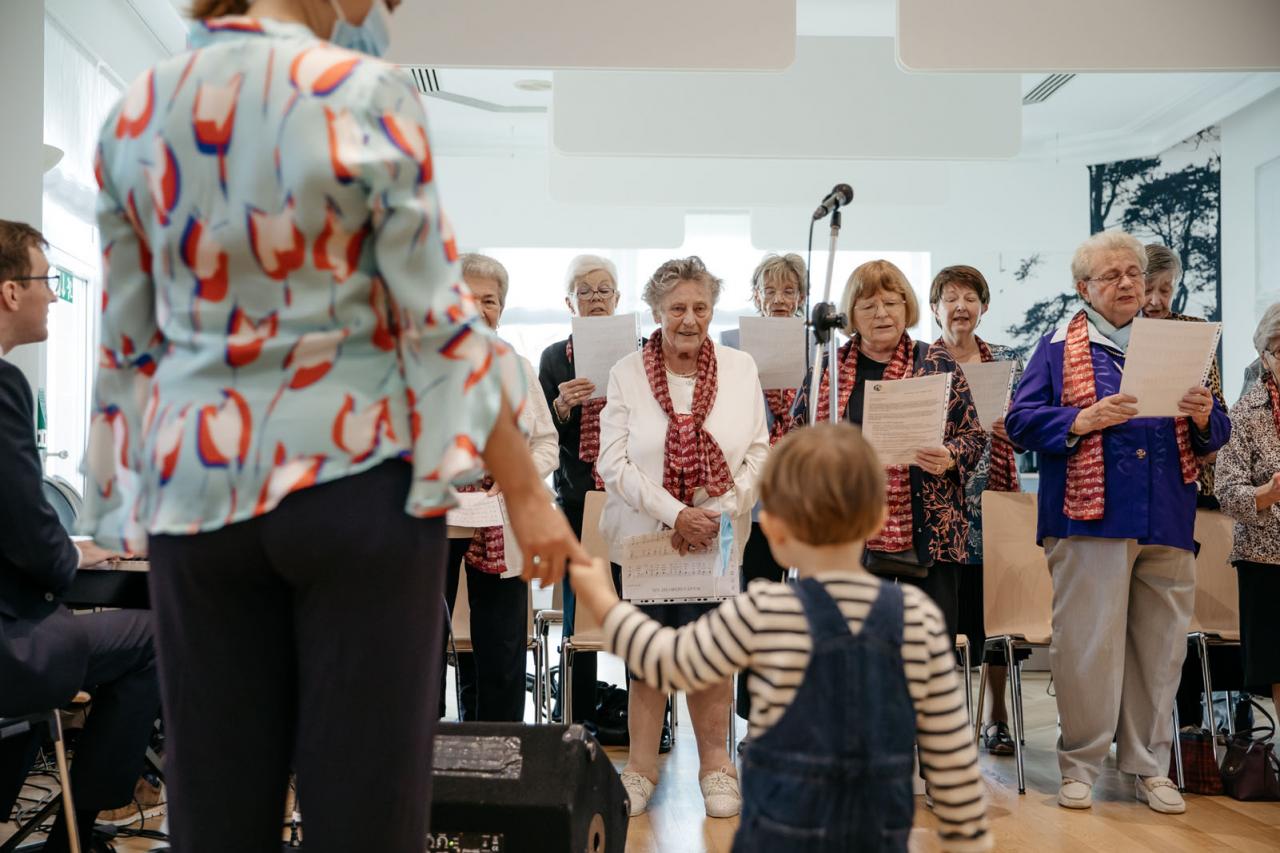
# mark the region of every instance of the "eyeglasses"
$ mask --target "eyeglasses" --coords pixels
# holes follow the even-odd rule
[[[905,305],[904,300],[882,300],[878,301],[868,302],[857,304],[854,309],[856,313],[866,315],[873,315],[881,308],[887,312],[901,307]]]
[[[40,276],[26,276],[14,277],[8,280],[17,281],[43,281],[50,290],[54,290],[54,286],[60,279],[60,275],[56,273]]]
[[[772,300],[780,297],[789,300],[794,300],[799,298],[799,292],[797,289],[788,287],[780,291],[770,287],[765,287],[762,293],[765,300]]]
[[[576,289],[576,297],[580,300],[589,301],[593,300],[598,301],[607,301],[616,294],[616,290],[607,286],[603,286],[597,289],[582,288]]]
[[[1138,267],[1132,267],[1122,272],[1114,270],[1104,274],[1105,275],[1085,279],[1086,282],[1097,282],[1105,285],[1109,287],[1117,285],[1122,279],[1127,278],[1137,283],[1144,283],[1146,276]]]

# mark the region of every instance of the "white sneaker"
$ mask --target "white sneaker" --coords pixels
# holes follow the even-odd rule
[[[1092,787],[1087,783],[1068,777],[1063,777],[1058,796],[1058,802],[1060,806],[1071,809],[1089,809],[1092,805]]]
[[[700,780],[700,787],[704,798],[706,813],[709,817],[726,818],[738,815],[741,809],[741,796],[737,779],[722,770],[710,772]]]
[[[628,796],[629,806],[629,816],[634,817],[645,813],[655,788],[655,784],[641,774],[631,771],[624,771],[620,778]]]
[[[1136,790],[1137,800],[1146,804],[1154,811],[1165,814],[1181,814],[1185,812],[1186,806],[1185,802],[1175,783],[1167,777],[1146,777],[1136,776]]]

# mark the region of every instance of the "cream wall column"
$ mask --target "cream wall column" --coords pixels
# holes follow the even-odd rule
[[[5,0],[0,11],[0,81],[0,116],[4,116],[4,132],[0,137],[0,218],[25,222],[39,228],[42,220],[44,53],[44,0]],[[35,389],[44,384],[44,348],[42,344],[23,346],[5,357],[21,368]]]

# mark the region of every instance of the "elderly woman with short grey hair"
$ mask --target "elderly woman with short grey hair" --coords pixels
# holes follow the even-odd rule
[[[1232,436],[1218,456],[1216,492],[1223,512],[1236,519],[1232,558],[1238,571],[1241,642],[1245,687],[1255,692],[1269,692],[1280,708],[1280,620],[1275,619],[1275,605],[1280,599],[1280,302],[1266,309],[1252,339],[1264,370],[1260,378],[1231,408]]]
[[[540,359],[539,376],[542,392],[553,414],[558,437],[560,463],[553,480],[557,500],[576,535],[581,539],[585,500],[588,492],[604,489],[596,467],[600,446],[600,414],[605,404],[605,397],[595,395],[597,389],[589,379],[576,377],[572,336],[547,346]],[[583,254],[573,258],[567,267],[565,304],[571,316],[606,317],[615,314],[619,301],[618,273],[613,261],[597,255]],[[574,722],[596,723],[596,653],[581,653],[575,657],[573,690],[575,708],[562,710],[561,719]],[[576,599],[570,584],[564,584],[564,637],[573,636],[576,618]]]
[[[763,396],[755,363],[748,354],[715,344],[707,334],[722,284],[697,257],[670,260],[656,269],[644,288],[643,297],[659,326],[639,351],[620,360],[611,371],[606,405],[601,416],[601,449],[598,466],[608,496],[599,525],[615,563],[621,562],[624,541],[632,536],[669,530],[674,554],[689,555],[720,547],[722,516],[734,523],[734,559],[739,559],[759,474],[768,452]],[[708,816],[729,817],[738,814],[741,802],[734,766],[725,749],[730,701],[729,681],[687,696],[700,755],[700,783]],[[635,679],[630,684],[629,716],[630,754],[621,779],[628,792],[632,816],[644,812],[658,780],[657,755],[666,699],[664,693]],[[682,603],[639,608],[665,626],[679,627],[695,620],[715,605]],[[621,626],[618,645],[625,646],[635,639]]]
[[[454,607],[462,571],[466,572],[473,652],[457,654],[460,714],[467,721],[519,721],[524,719],[528,588],[514,571],[508,570],[507,551],[515,545],[505,540],[503,526],[476,529],[469,538],[450,538],[445,593],[450,612]],[[538,475],[544,479],[558,468],[555,428],[530,361],[517,355],[526,387],[526,404],[518,414],[518,423],[526,436]],[[470,290],[488,327],[497,330],[510,287],[507,269],[498,261],[486,255],[467,253],[459,257],[462,278]],[[498,494],[499,488],[488,475],[481,483],[461,490]],[[445,711],[445,694],[442,688],[439,709],[441,717]],[[450,646],[446,630],[444,648]],[[440,668],[443,687],[444,667]]]
[[[1078,810],[1092,806],[1092,789],[1115,738],[1119,771],[1136,775],[1136,797],[1159,813],[1185,812],[1183,797],[1167,775],[1173,736],[1172,711],[1194,599],[1196,483],[1203,458],[1225,444],[1232,428],[1225,412],[1203,385],[1188,389],[1179,405],[1179,417],[1139,418],[1135,397],[1118,393],[1133,321],[1143,302],[1147,257],[1142,244],[1122,231],[1108,231],[1091,236],[1076,250],[1070,269],[1084,307],[1062,328],[1045,335],[1030,358],[1005,423],[1012,442],[1041,454],[1038,541],[1044,545],[1054,589],[1050,656],[1061,724],[1058,753],[1061,776],[1058,805]]]

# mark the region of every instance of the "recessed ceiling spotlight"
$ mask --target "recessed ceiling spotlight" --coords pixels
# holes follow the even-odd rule
[[[552,87],[552,81],[543,79],[530,79],[517,80],[514,84],[515,88],[523,91],[532,92],[538,92],[549,91]]]

